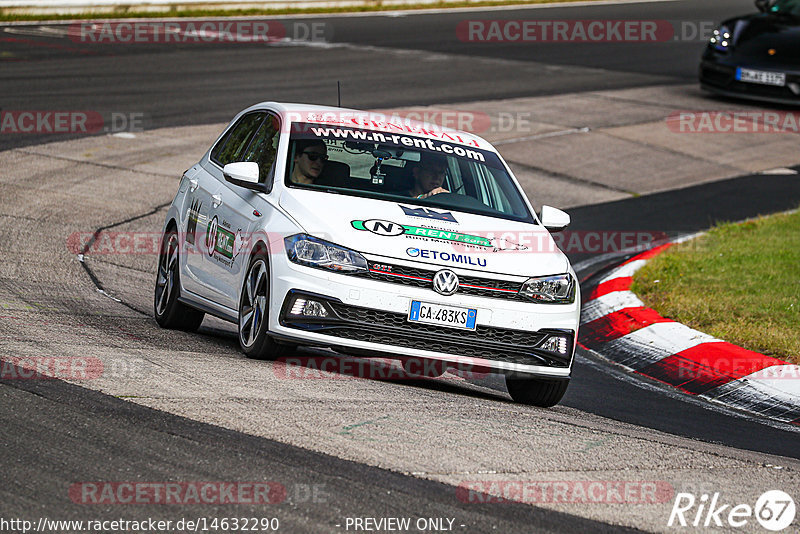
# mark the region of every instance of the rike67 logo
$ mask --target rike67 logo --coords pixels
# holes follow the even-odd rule
[[[706,494],[701,495],[699,499],[690,493],[677,493],[667,526],[692,527],[745,527],[754,518],[767,530],[776,532],[784,530],[793,523],[796,512],[796,506],[791,496],[781,490],[771,490],[762,494],[752,507],[748,504],[733,505],[722,501],[718,492],[710,496]]]

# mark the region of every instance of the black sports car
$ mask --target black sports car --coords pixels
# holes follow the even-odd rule
[[[800,104],[800,0],[756,0],[755,4],[761,12],[726,20],[714,32],[702,57],[699,75],[701,86],[705,89],[718,94],[786,104]]]

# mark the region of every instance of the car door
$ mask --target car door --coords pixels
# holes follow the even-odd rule
[[[233,309],[238,308],[238,295],[249,258],[248,254],[252,245],[251,237],[260,227],[260,221],[270,219],[272,207],[259,192],[232,184],[225,181],[221,166],[216,166],[213,172],[219,177],[221,186],[216,199],[212,206],[212,220],[216,216],[216,241],[214,253],[208,257],[213,264],[209,268],[213,273],[223,294],[219,303]],[[280,137],[280,121],[277,115],[269,113],[261,123],[259,128],[246,150],[238,156],[238,161],[256,162],[259,166],[259,182],[271,185],[274,173],[278,144]]]
[[[187,230],[187,259],[187,271],[194,284],[194,291],[201,296],[219,304],[228,305],[230,299],[226,297],[228,283],[221,273],[219,266],[230,261],[229,253],[233,243],[233,223],[221,216],[220,208],[223,204],[223,196],[230,185],[223,178],[221,168],[227,163],[242,161],[267,115],[265,111],[256,111],[244,115],[220,139],[210,152],[209,160],[195,177],[198,183],[189,203],[190,215],[188,219],[188,227],[194,229],[191,233]],[[192,292],[192,287],[186,286]]]
[[[184,237],[183,241],[184,245],[181,257],[182,265],[181,283],[184,289],[193,293],[201,293],[203,288],[197,267],[198,252],[197,239],[203,239],[203,230],[206,216],[202,213],[207,211],[210,197],[209,188],[216,186],[210,185],[213,178],[198,164],[186,171],[182,180],[180,192],[184,194],[182,206],[181,227]],[[198,238],[198,225],[200,229]]]

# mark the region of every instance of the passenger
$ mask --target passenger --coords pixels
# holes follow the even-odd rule
[[[303,184],[313,184],[322,172],[325,163],[328,159],[327,151],[327,147],[323,140],[316,139],[302,140],[297,141],[295,147],[294,168],[292,176],[292,182]]]
[[[441,193],[449,193],[448,190],[442,187],[446,175],[447,163],[444,157],[428,153],[422,153],[420,161],[412,169],[412,174],[414,179],[414,183],[411,189],[405,193],[414,198],[423,199]]]

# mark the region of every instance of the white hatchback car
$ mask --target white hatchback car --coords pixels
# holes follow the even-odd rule
[[[505,375],[508,389],[514,401],[551,407],[564,396],[571,373],[580,309],[579,288],[574,271],[549,234],[569,225],[569,215],[545,205],[538,218],[506,163],[488,142],[472,134],[355,110],[268,102],[253,106],[238,114],[200,161],[184,174],[165,220],[154,300],[155,318],[162,327],[197,330],[206,312],[238,324],[240,347],[249,358],[275,358],[296,345],[328,347],[343,353],[438,362],[437,370],[469,366]]]

